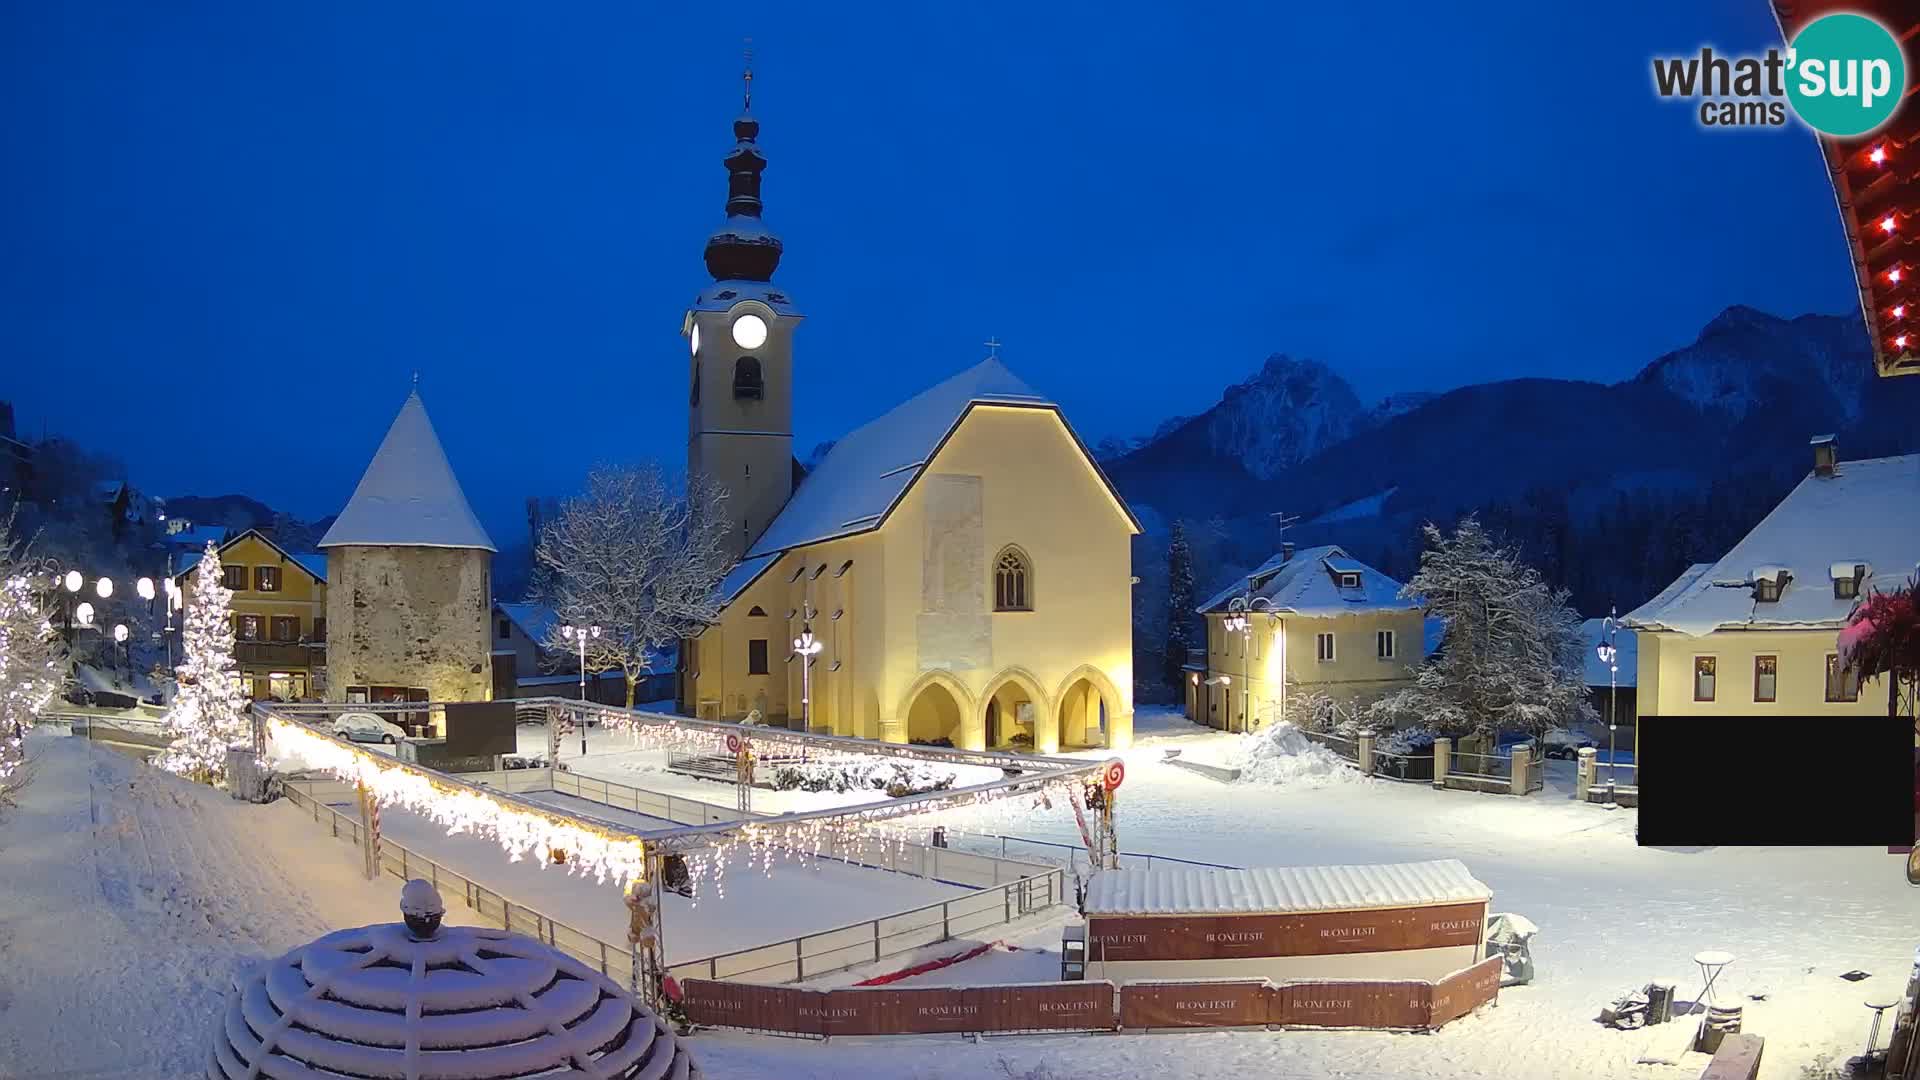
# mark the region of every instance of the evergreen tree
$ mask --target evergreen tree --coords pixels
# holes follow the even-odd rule
[[[210,783],[223,777],[228,747],[249,742],[250,728],[233,653],[235,638],[230,609],[232,593],[224,585],[221,561],[215,546],[210,540],[195,570],[190,598],[183,619],[184,662],[176,668],[179,685],[165,722],[173,742],[155,761],[164,769]]]
[[[1444,618],[1447,628],[1443,650],[1417,670],[1413,685],[1388,695],[1379,705],[1391,718],[1425,723],[1448,735],[1514,730],[1537,734],[1593,718],[1584,681],[1584,649],[1579,616],[1567,606],[1565,590],[1552,590],[1538,572],[1520,561],[1512,550],[1498,546],[1476,519],[1469,516],[1449,535],[1428,524],[1420,567],[1401,594],[1422,601],[1428,615]]]
[[[1168,584],[1166,640],[1163,663],[1164,676],[1168,685],[1176,689],[1180,688],[1191,640],[1191,630],[1194,617],[1194,588],[1193,555],[1182,523],[1177,521],[1172,524],[1168,553]]]

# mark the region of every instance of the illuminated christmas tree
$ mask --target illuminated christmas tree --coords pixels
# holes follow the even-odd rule
[[[230,607],[232,593],[224,585],[221,559],[210,541],[195,570],[183,622],[184,662],[177,667],[178,688],[165,720],[173,744],[155,760],[164,769],[212,784],[224,775],[227,749],[250,742],[250,725],[233,655],[235,639]]]
[[[0,789],[5,789],[24,759],[24,738],[42,710],[53,699],[62,682],[64,647],[48,617],[40,593],[36,591],[27,566],[11,539],[11,516],[0,522]]]

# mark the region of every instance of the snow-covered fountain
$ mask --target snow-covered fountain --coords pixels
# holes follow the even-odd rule
[[[215,1034],[207,1076],[221,1080],[347,1076],[400,1078],[457,1077],[470,1080],[527,1075],[694,1080],[703,1075],[667,1023],[601,973],[535,939],[493,928],[439,925],[445,908],[430,884],[416,879],[402,890],[403,923],[381,924],[332,932],[236,980]]]

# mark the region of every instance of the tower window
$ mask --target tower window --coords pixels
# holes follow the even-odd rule
[[[697,407],[700,402],[701,380],[699,366],[696,362],[691,375],[690,407]]]
[[[733,394],[736,399],[747,399],[758,400],[764,398],[764,383],[760,361],[754,356],[742,356],[736,360],[733,384]]]
[[[1012,546],[1003,549],[995,564],[995,611],[1032,611],[1031,580],[1031,565],[1024,553]]]

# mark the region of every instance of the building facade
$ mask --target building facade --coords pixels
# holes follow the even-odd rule
[[[231,608],[235,634],[235,657],[247,693],[256,701],[289,701],[318,700],[325,692],[328,625],[326,559],[316,552],[289,552],[259,530],[246,530],[218,547],[225,587],[232,591]],[[174,581],[183,592],[183,603],[191,603],[195,568],[203,554],[194,551],[177,560]]]
[[[1208,629],[1204,664],[1187,673],[1186,714],[1190,720],[1226,731],[1247,732],[1286,714],[1289,693],[1313,693],[1343,704],[1365,702],[1407,684],[1428,651],[1425,618],[1417,602],[1400,598],[1401,584],[1334,545],[1295,551],[1290,543],[1245,578],[1198,607]]]
[[[326,700],[340,702],[483,701],[492,699],[490,562],[495,549],[470,509],[416,391],[406,400],[347,505],[319,543],[327,557],[329,666]]]
[[[1920,568],[1920,454],[1842,462],[1830,436],[1814,440],[1815,467],[1786,498],[1718,562],[1691,566],[1663,592],[1625,618],[1638,637],[1636,718],[1721,715],[1846,716],[1887,715],[1887,688],[1884,676],[1860,684],[1839,665],[1838,635],[1859,599],[1880,588],[1899,588]]]
[[[726,221],[707,241],[706,264],[715,282],[699,295],[683,324],[691,356],[689,470],[725,486],[740,561],[721,587],[722,610],[713,626],[681,645],[679,707],[686,713],[722,719],[757,713],[766,722],[873,739],[1054,752],[1065,747],[1131,745],[1131,540],[1139,526],[1062,414],[991,355],[846,436],[806,475],[792,458],[793,340],[801,316],[789,293],[770,282],[782,245],[761,220],[759,124],[745,115],[735,123]]]

